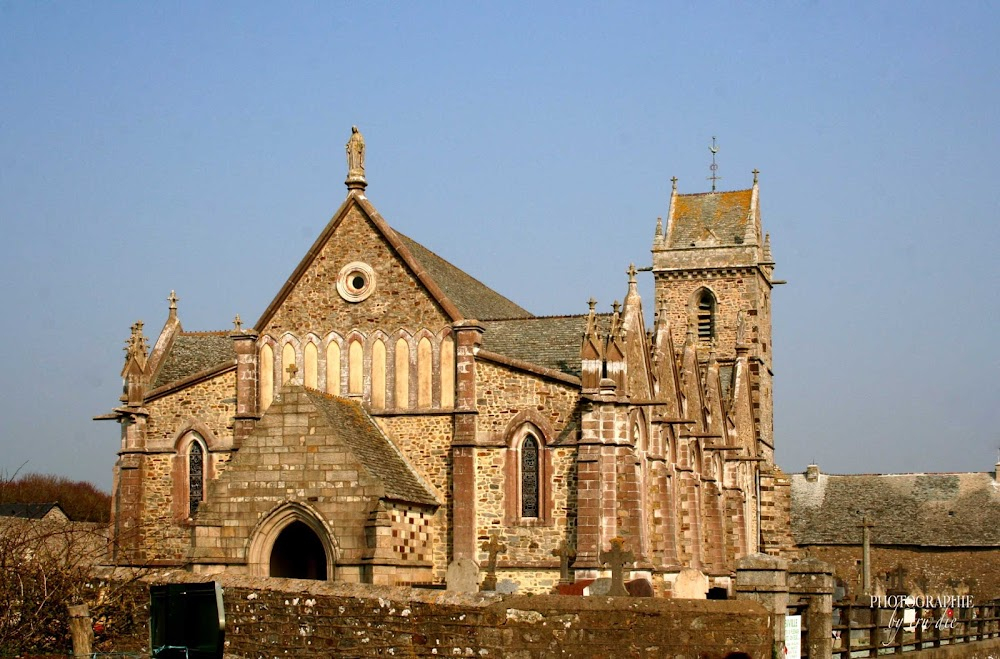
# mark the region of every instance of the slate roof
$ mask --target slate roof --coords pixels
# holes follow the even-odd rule
[[[440,502],[405,460],[402,455],[358,402],[324,393],[313,389],[303,388],[309,399],[324,416],[327,423],[348,446],[365,468],[382,482],[387,498],[408,502],[437,506]]]
[[[42,519],[54,508],[61,509],[58,503],[12,503],[10,504],[0,504],[0,517],[13,517],[25,519]]]
[[[993,473],[944,473],[940,474],[820,475],[815,482],[808,482],[803,474],[792,475],[792,532],[798,544],[861,544],[861,516],[866,513],[873,523],[872,544],[960,547],[965,546],[1000,546],[1000,487],[994,482]]]
[[[719,245],[731,245],[742,244],[746,230],[747,220],[751,210],[752,189],[734,191],[676,195],[674,203],[673,216],[667,238],[669,247],[682,248],[713,241],[716,237]]]
[[[176,336],[161,368],[152,384],[152,389],[178,381],[207,369],[232,362],[236,357],[232,339],[225,333],[188,333],[182,332]]]
[[[483,349],[513,358],[579,377],[581,373],[581,360],[580,355],[583,337],[587,321],[587,315],[573,315],[484,321],[483,325],[486,330],[483,337]],[[610,314],[598,314],[599,325],[607,325]]]
[[[531,318],[532,314],[499,293],[493,290],[415,241],[396,231],[396,234],[427,273],[455,305],[465,318],[481,320],[504,318]]]

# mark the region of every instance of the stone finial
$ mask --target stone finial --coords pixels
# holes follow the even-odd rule
[[[364,163],[365,159],[365,144],[364,139],[357,126],[352,126],[352,134],[345,147],[347,157],[348,169],[347,178],[345,182],[349,190],[357,190],[364,191],[367,185]]]
[[[239,314],[236,314],[233,321],[234,328],[234,332],[238,333],[242,331],[242,322]]]
[[[663,239],[663,230],[662,217],[657,217],[655,230],[654,235],[654,239]]]
[[[148,350],[146,339],[143,333],[143,322],[140,320],[134,323],[130,329],[130,337],[126,340],[124,349],[126,353],[126,369],[129,362],[134,359],[138,364],[140,368],[144,368],[146,362]]]
[[[594,312],[597,304],[597,300],[593,297],[591,297],[588,301],[589,310],[592,314]]]
[[[637,270],[634,265],[634,263],[630,263],[630,265],[626,272],[629,277],[629,284],[633,284],[637,282],[635,277]]]
[[[170,294],[167,299],[169,303],[169,317],[176,317],[177,311],[177,303],[179,299],[176,295],[174,290],[171,290]]]
[[[773,260],[771,249],[770,236],[768,232],[765,235],[763,250],[763,255],[765,262],[772,262]]]

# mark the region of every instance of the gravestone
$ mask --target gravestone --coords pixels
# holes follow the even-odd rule
[[[451,562],[448,567],[446,575],[446,584],[447,590],[457,592],[474,593],[478,591],[479,587],[479,569],[477,564],[470,558],[462,557]]]
[[[693,568],[684,568],[680,572],[674,582],[673,589],[673,597],[683,599],[706,599],[709,586],[708,577],[698,570]]]
[[[519,589],[519,584],[511,579],[503,579],[498,581],[495,591],[499,594],[516,594]]]
[[[584,595],[593,596],[608,596],[612,587],[612,578],[596,578],[584,591]]]
[[[650,581],[644,578],[640,578],[627,582],[625,585],[628,592],[631,597],[654,597],[654,592],[653,587]]]
[[[560,559],[560,578],[559,585],[571,584],[573,580],[570,573],[570,563],[576,556],[576,551],[569,547],[568,543],[564,540],[557,549],[552,550],[552,555]]]

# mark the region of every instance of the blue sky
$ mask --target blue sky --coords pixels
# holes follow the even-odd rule
[[[226,330],[236,312],[250,322],[258,317],[345,196],[343,145],[356,123],[367,138],[368,196],[391,224],[538,314],[583,313],[592,294],[604,309],[626,292],[626,267],[647,265],[656,216],[666,215],[671,175],[684,193],[708,190],[711,136],[718,138],[720,189],[746,188],[759,167],[763,219],[784,285],[773,295],[777,462],[793,472],[815,459],[826,472],[991,471],[1000,445],[997,358],[1000,139],[996,122],[1000,82],[1000,9],[994,3],[223,3],[0,2],[0,288],[4,308],[0,470],[55,473],[109,487],[119,439],[116,425],[89,420],[117,404],[124,342],[132,322],[142,318],[152,339],[166,318],[168,293],[175,288],[185,330]],[[651,301],[649,274],[640,291]]]

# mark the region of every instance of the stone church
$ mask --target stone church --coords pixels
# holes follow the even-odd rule
[[[655,321],[647,328],[633,265],[613,309],[560,316],[536,316],[390,226],[366,195],[364,139],[355,127],[347,144],[347,197],[251,329],[236,318],[230,331],[184,330],[173,293],[166,322],[150,348],[139,321],[127,342],[122,402],[103,418],[119,422],[122,442],[114,470],[113,531],[116,563],[382,584],[440,584],[457,558],[486,563],[485,541],[496,538],[506,546],[497,558],[497,577],[515,581],[523,592],[548,592],[559,582],[561,562],[569,556],[570,580],[607,574],[600,555],[619,537],[633,555],[629,578],[649,579],[657,593],[670,596],[682,571],[697,571],[708,588],[729,589],[737,560],[750,552],[782,553],[790,547],[788,478],[773,464],[771,304],[773,261],[761,223],[757,172],[749,189],[680,195],[675,178],[665,221],[651,225]]]

